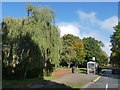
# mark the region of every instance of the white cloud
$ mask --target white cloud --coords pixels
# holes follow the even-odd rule
[[[104,45],[104,47],[102,48],[108,55],[109,57],[111,53],[110,48],[111,50],[110,44],[112,44],[108,41],[103,41]]]
[[[87,26],[87,24],[91,25],[92,24],[98,25],[99,27],[100,28],[111,31],[112,29],[113,31],[113,28],[116,24],[117,26],[118,21],[118,17],[117,16],[113,16],[108,18],[104,20],[102,20],[98,19],[96,15],[97,15],[96,12],[91,12],[87,13],[82,11],[78,11],[78,12],[81,22],[84,22]]]
[[[84,21],[83,22],[87,21],[89,23],[93,23],[91,24],[98,22],[96,17],[96,13],[94,12],[87,13],[82,11],[78,11],[79,16],[80,20]]]
[[[108,35],[108,38],[106,34],[106,37],[104,33],[109,34],[107,33],[111,34],[110,33],[112,34],[113,30],[113,27],[118,23],[118,19],[117,16],[113,16],[108,18],[104,20],[100,20],[98,17],[97,19],[96,12],[91,12],[87,13],[82,11],[78,11],[78,12],[80,19],[80,24],[82,24],[82,27],[88,28],[90,29],[86,30],[84,29],[83,33],[81,28],[82,35],[81,33],[82,38],[85,37],[93,37],[98,40],[102,41],[104,44],[103,50],[107,52],[105,53],[107,53],[109,57],[111,52],[110,49],[110,45],[109,47],[110,43],[109,40],[110,40]]]
[[[108,18],[105,20],[100,22],[100,26],[104,29],[109,30],[113,30],[113,26],[117,25],[118,21],[118,18],[115,16]]]
[[[72,34],[76,36],[80,36],[80,28],[77,24],[73,23],[65,23],[61,22],[63,23],[58,23],[58,26],[60,30],[60,35],[63,36],[66,34]]]
[[[110,40],[109,36],[110,32],[112,35],[113,29],[113,27],[117,24],[118,20],[117,16],[113,16],[108,18],[104,20],[100,20],[96,15],[97,15],[96,12],[88,12],[90,13],[86,12],[88,13],[82,11],[78,11],[78,13],[80,20],[79,22],[62,22],[57,24],[61,32],[61,34],[60,32],[61,36],[65,35],[66,34],[72,34],[76,36],[79,36],[80,38],[87,37],[93,37],[97,40],[102,41],[104,43],[104,47],[102,48],[108,55],[109,57],[111,52],[110,49]]]

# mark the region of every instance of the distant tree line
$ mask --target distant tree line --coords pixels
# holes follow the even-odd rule
[[[81,39],[79,37],[71,35],[72,34],[66,34],[68,35],[64,35],[61,39],[62,39],[62,47],[63,47],[60,60],[61,64],[60,62],[61,65],[66,65],[68,66],[72,64],[73,65],[79,66],[86,67],[86,65],[88,61],[92,61],[92,58],[95,57],[95,61],[98,62],[99,66],[101,66],[102,67],[107,65],[108,63],[108,57],[105,51],[102,50],[102,47],[105,45],[100,41],[93,39],[95,38],[89,37]]]
[[[80,39],[79,37],[69,34],[65,35],[62,37],[60,37],[60,32],[59,28],[55,25],[55,12],[49,8],[45,7],[41,7],[33,6],[29,4],[28,3],[26,7],[27,15],[25,18],[18,19],[20,18],[13,18],[9,17],[4,19],[2,23],[2,48],[3,46],[2,55],[2,64],[3,78],[14,79],[19,79],[32,78],[37,77],[42,79],[44,75],[51,75],[53,71],[53,69],[61,65],[62,66],[66,66],[70,67],[71,64],[80,65],[85,65],[87,61],[92,60],[92,57],[96,57],[96,61],[102,66],[106,65],[107,63],[107,55],[101,48],[103,45],[103,43],[91,37]]]

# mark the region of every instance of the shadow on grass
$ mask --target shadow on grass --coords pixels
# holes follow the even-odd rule
[[[42,80],[44,81],[40,81],[30,85],[25,86],[27,87],[13,87],[5,88],[5,87],[1,90],[10,90],[8,89],[13,90],[17,90],[19,88],[20,90],[23,89],[21,90],[31,89],[29,90],[33,89],[32,90],[36,89],[40,90],[39,89],[44,90],[48,89],[47,90],[51,89],[54,90],[59,89],[63,89],[67,90],[65,89],[74,90],[80,90],[77,88],[73,88],[64,84],[58,83],[48,80]]]

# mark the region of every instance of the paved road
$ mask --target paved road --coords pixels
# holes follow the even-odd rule
[[[112,70],[110,69],[108,69],[107,72],[105,72],[102,76],[97,82],[93,83],[90,84],[90,86],[89,84],[87,88],[103,88],[105,90],[109,90],[110,88],[114,88],[118,89],[119,87],[119,90],[120,90],[120,76],[117,74],[112,74]]]
[[[77,73],[77,72],[73,74],[69,74],[57,79],[53,80],[54,81],[59,83],[68,82],[77,82],[75,83],[79,82],[83,82],[87,83],[92,81],[98,77],[98,75],[93,75],[89,74]]]
[[[39,88],[43,87],[43,88],[47,86],[48,87],[49,86],[50,87],[54,87],[52,88],[56,87],[55,88],[57,87],[54,85],[58,84],[59,84],[58,87],[59,87],[61,83],[85,83],[85,84],[90,82],[94,80],[99,76],[97,75],[92,75],[90,74],[78,73],[77,72],[73,74],[68,74],[61,77],[57,79],[49,81],[50,82],[43,84],[45,83],[40,83],[32,85],[31,88]],[[54,82],[54,83],[53,84],[53,82]],[[55,83],[56,83],[57,84],[55,84]]]

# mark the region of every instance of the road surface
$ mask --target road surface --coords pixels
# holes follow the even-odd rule
[[[110,69],[108,69],[102,76],[101,74],[101,78],[97,81],[90,84],[89,84],[87,88],[103,88],[105,90],[110,90],[114,88],[114,89],[119,90],[120,90],[120,75],[116,74],[112,74],[112,70]]]

